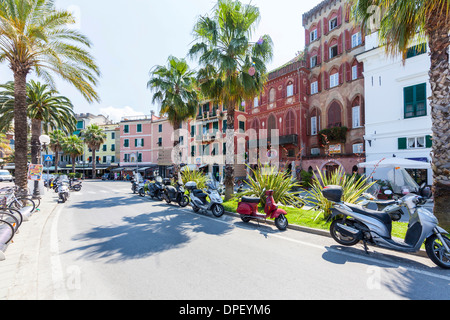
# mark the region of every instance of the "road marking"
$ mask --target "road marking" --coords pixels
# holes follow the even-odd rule
[[[59,205],[57,210],[51,227],[50,238],[51,266],[51,271],[54,290],[54,298],[57,300],[68,300],[69,298],[65,289],[64,275],[60,258],[59,253],[59,243],[57,231],[59,217],[62,210],[65,206],[63,205]]]
[[[413,272],[443,280],[450,281],[450,277],[443,275],[435,274],[431,272],[425,270],[421,270],[413,267],[405,267],[395,263],[384,260],[371,257],[343,251],[331,248],[327,248],[323,246],[299,240],[291,238],[281,235],[277,234],[267,233],[266,236],[269,237],[273,237],[288,241],[307,246],[326,251],[344,255],[377,264],[381,264],[391,268],[397,268],[401,271],[406,271]],[[235,225],[234,221],[228,221],[223,219],[210,217],[204,215],[200,215],[189,210],[185,208],[179,210],[182,210],[191,214],[206,218],[210,220],[229,225]],[[255,230],[254,228],[244,227],[246,229],[251,230]]]

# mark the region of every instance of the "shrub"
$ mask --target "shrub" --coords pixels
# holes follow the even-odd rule
[[[324,174],[317,168],[318,174],[314,173],[311,186],[311,190],[304,190],[308,193],[304,199],[305,203],[319,209],[319,213],[316,218],[323,212],[323,219],[327,219],[331,212],[332,203],[323,196],[322,191],[325,186],[332,185],[337,185],[343,187],[343,193],[341,201],[349,203],[356,203],[359,197],[371,187],[376,181],[369,183],[368,181],[368,177],[362,176],[358,178],[356,174],[349,176],[345,174],[342,167],[338,167],[340,168],[329,175]]]
[[[292,179],[291,175],[285,172],[278,172],[275,167],[267,165],[261,166],[260,164],[257,169],[252,169],[249,167],[253,174],[248,177],[249,182],[244,182],[251,188],[235,195],[235,197],[250,196],[255,196],[261,198],[260,206],[265,206],[266,199],[264,191],[273,190],[274,192],[273,196],[276,203],[280,203],[286,205],[291,205],[298,206],[299,199],[298,196],[298,192],[289,192],[301,186],[297,181]]]
[[[181,178],[184,185],[188,182],[191,181],[195,181],[197,184],[197,188],[201,189],[206,188],[206,182],[208,181],[208,177],[204,174],[201,172],[196,170],[192,170],[188,167],[185,167],[181,172]]]

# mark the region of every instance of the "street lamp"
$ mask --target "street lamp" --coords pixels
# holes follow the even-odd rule
[[[40,143],[45,151],[47,155],[48,151],[47,146],[49,145],[51,140],[49,136],[47,135],[41,135],[39,138]],[[49,171],[50,163],[47,163],[47,177],[49,183],[50,180],[49,175]],[[35,195],[36,193],[36,186],[37,180],[35,183]],[[48,182],[47,184],[47,192],[49,188],[49,184]],[[42,160],[42,157],[41,158]]]

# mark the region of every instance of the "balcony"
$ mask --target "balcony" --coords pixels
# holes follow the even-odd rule
[[[296,134],[293,134],[289,135],[281,136],[279,139],[279,144],[282,145],[286,145],[290,144],[297,145],[298,143],[298,135]]]

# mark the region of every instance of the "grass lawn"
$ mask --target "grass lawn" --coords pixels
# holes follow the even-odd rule
[[[326,223],[321,213],[317,211],[313,210],[308,210],[300,209],[289,207],[279,206],[283,209],[288,213],[287,217],[289,224],[302,226],[312,228],[325,230],[329,230],[330,223]],[[398,222],[393,222],[392,237],[404,239],[408,227],[408,223]],[[231,212],[236,212],[238,201],[234,199],[223,203],[225,210]],[[259,211],[263,213],[263,209],[259,207]]]

